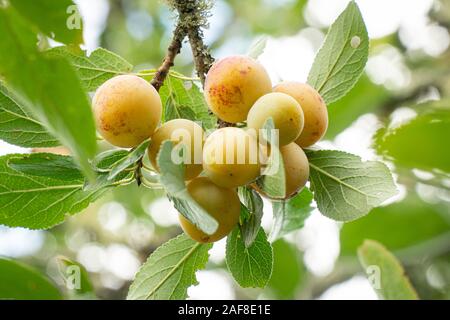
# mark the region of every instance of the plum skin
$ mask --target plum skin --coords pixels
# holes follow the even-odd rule
[[[209,179],[205,177],[198,177],[189,182],[187,186],[188,192],[197,203],[218,222],[218,228],[214,234],[209,235],[200,230],[187,219],[183,215],[179,214],[180,225],[185,233],[194,240],[201,243],[206,243],[215,242],[227,236],[238,223],[240,215],[240,201],[236,191],[232,189],[224,188],[216,185]]]
[[[286,182],[286,197],[289,198],[296,195],[300,191],[304,188],[309,178],[309,162],[307,157],[305,153],[300,146],[299,147],[296,143],[292,143],[287,145],[280,148],[280,150],[283,160],[285,172]]]
[[[233,188],[246,185],[257,179],[261,173],[260,157],[258,155],[258,144],[256,138],[242,129],[233,127],[227,127],[215,131],[206,139],[203,152],[203,167],[206,175],[217,185],[228,188]]]
[[[302,148],[294,142],[291,143],[280,147],[279,151],[280,151],[283,162],[285,174],[285,197],[275,198],[271,197],[264,192],[256,183],[251,186],[263,196],[272,200],[286,200],[291,198],[298,194],[305,186],[309,178],[310,171],[308,158]]]
[[[296,82],[283,82],[274,87],[274,92],[281,92],[289,95],[296,99],[302,108],[304,114],[305,122],[303,130],[296,142],[298,144],[303,148],[311,146],[318,142],[326,133],[328,126],[328,112],[326,104],[319,93],[313,88],[307,84]]]
[[[168,140],[173,142],[174,146],[176,146],[186,138],[185,145],[190,151],[190,163],[185,163],[185,180],[190,180],[198,176],[203,171],[202,160],[202,152],[204,132],[200,125],[190,120],[184,119],[175,119],[167,122],[160,126],[153,134],[148,151],[149,158],[153,168],[159,172],[159,168],[157,162],[157,157],[161,146],[163,142]]]
[[[250,110],[247,119],[247,126],[256,130],[262,129],[268,118],[272,118],[274,122],[275,127],[278,131],[279,135],[279,146],[286,145],[296,140],[300,135],[304,126],[304,115],[301,107],[295,99],[286,94],[277,92],[267,94],[258,99]]]
[[[273,90],[270,78],[268,74],[262,65],[251,57],[243,56],[231,56],[218,61],[212,66],[207,75],[205,83],[205,98],[212,112],[219,118],[224,121],[231,123],[235,123],[245,121],[249,110],[257,99]]]
[[[119,75],[107,81],[101,86],[97,90],[93,99],[93,111],[97,129],[103,138],[114,146],[125,148],[132,148],[137,146],[147,139],[152,135],[159,123],[162,111],[162,105],[160,97],[157,91],[148,82],[143,79],[133,75]]]

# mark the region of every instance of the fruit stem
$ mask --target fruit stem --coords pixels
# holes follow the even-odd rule
[[[152,182],[148,180],[148,179],[144,177],[146,176],[142,176],[141,178],[141,182],[144,187],[151,189],[164,189],[163,185],[162,185],[159,183]]]
[[[142,183],[143,175],[141,170],[143,165],[143,159],[142,157],[137,161],[136,166],[135,172],[134,174],[137,185],[140,186]]]

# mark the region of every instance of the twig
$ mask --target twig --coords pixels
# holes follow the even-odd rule
[[[175,57],[179,54],[182,47],[182,43],[186,35],[186,28],[182,25],[181,21],[179,21],[174,31],[172,40],[167,50],[167,54],[163,61],[162,65],[159,67],[151,83],[157,91],[162,87],[166,78],[169,73],[170,69],[174,64]]]

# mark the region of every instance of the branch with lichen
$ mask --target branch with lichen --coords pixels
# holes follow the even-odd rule
[[[166,1],[172,9],[178,13],[178,18],[185,28],[187,33],[192,50],[196,71],[203,85],[205,81],[206,75],[212,65],[214,60],[209,51],[208,47],[204,44],[203,39],[204,35],[203,30],[209,26],[208,19],[210,16],[210,10],[212,7],[212,0],[166,0]]]
[[[205,85],[206,76],[214,61],[208,47],[203,41],[204,35],[204,29],[209,28],[208,18],[211,16],[210,11],[213,4],[211,0],[165,0],[174,11],[178,13],[178,19],[186,31],[192,50],[195,67],[197,74],[200,79],[203,86]],[[233,124],[218,119],[218,124],[219,128],[233,126]]]
[[[214,60],[209,51],[207,47],[203,42],[203,33],[201,29],[188,29],[188,35],[189,41],[191,45],[194,58],[194,61],[198,76],[203,84],[203,86],[205,82],[206,76],[214,61]]]
[[[180,53],[182,47],[182,43],[185,38],[187,34],[186,29],[179,20],[173,34],[172,40],[167,50],[167,53],[164,59],[162,65],[158,69],[154,77],[151,82],[157,91],[163,86],[165,80],[169,73],[170,69],[174,64],[175,57]]]

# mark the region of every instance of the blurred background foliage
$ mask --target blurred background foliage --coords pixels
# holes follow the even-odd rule
[[[400,189],[400,196],[361,219],[344,225],[328,220],[316,212],[307,220],[304,229],[289,235],[274,244],[275,265],[272,279],[267,289],[241,289],[225,271],[224,242],[215,244],[207,270],[199,273],[200,286],[188,290],[192,298],[271,298],[280,299],[349,298],[375,298],[356,257],[356,248],[367,238],[378,240],[399,257],[422,299],[450,299],[450,219],[449,120],[440,127],[432,127],[433,120],[439,121],[448,116],[450,105],[450,54],[449,46],[450,1],[373,1],[372,7],[365,1],[359,1],[371,35],[370,57],[365,74],[345,98],[329,106],[330,126],[323,147],[340,149],[356,153],[367,159],[377,159],[383,156],[395,173]],[[55,258],[62,255],[79,262],[86,268],[98,298],[123,299],[138,267],[154,249],[180,232],[175,211],[159,190],[152,191],[133,186],[116,190],[81,214],[50,231],[30,231],[0,227],[0,255],[12,257],[44,271],[63,288],[63,283]],[[268,36],[267,48],[261,59],[275,81],[280,79],[305,80],[309,68],[330,23],[345,5],[346,1],[288,0],[217,0],[212,13],[210,29],[204,33],[215,57],[245,53],[253,41],[262,36]],[[82,0],[79,3],[86,20],[85,38],[88,49],[102,46],[121,55],[140,69],[157,67],[162,60],[172,32],[174,15],[162,1],[134,0],[95,1],[95,5]],[[424,112],[430,112],[430,119],[409,130],[402,130],[391,145],[383,141],[383,128],[396,127]],[[175,70],[192,75],[192,58],[187,44],[177,60]],[[270,226],[270,206],[266,205],[264,226]],[[435,99],[445,114],[433,113],[436,104]],[[375,148],[372,140],[378,136]]]

